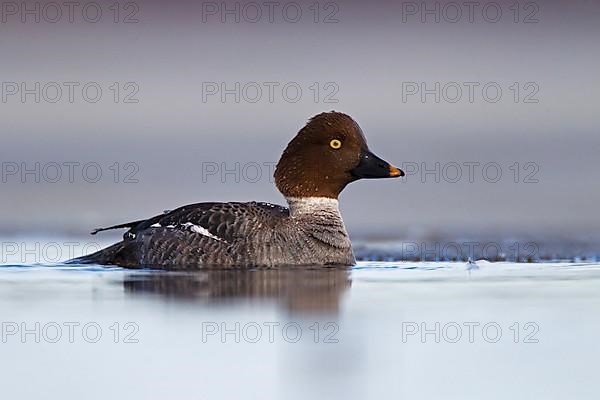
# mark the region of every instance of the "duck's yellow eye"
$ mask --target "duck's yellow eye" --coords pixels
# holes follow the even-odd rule
[[[338,149],[342,146],[342,142],[340,140],[336,139],[332,139],[330,142],[330,147],[334,149]]]

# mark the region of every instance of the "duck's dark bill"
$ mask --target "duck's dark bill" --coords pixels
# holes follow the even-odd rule
[[[359,164],[351,172],[353,176],[359,179],[365,178],[366,179],[378,178],[399,177],[405,175],[403,171],[391,165],[374,154],[369,151],[366,151],[361,154]]]

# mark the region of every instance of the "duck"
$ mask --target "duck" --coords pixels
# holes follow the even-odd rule
[[[287,201],[288,207],[262,202],[207,202],[185,205],[152,217],[94,230],[92,234],[115,229],[127,229],[121,241],[94,253],[70,260],[68,264],[89,264],[112,265],[127,268],[155,268],[169,270],[182,270],[215,267],[230,267],[234,268],[292,266],[351,266],[356,263],[350,239],[339,210],[339,195],[348,184],[363,179],[397,178],[405,175],[403,171],[380,158],[370,151],[363,131],[355,120],[343,112],[331,111],[313,116],[288,144],[276,166],[274,174],[275,186]]]

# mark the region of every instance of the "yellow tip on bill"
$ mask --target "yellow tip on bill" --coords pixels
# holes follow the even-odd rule
[[[389,167],[389,176],[392,177],[404,176],[404,172],[401,170],[391,165]]]

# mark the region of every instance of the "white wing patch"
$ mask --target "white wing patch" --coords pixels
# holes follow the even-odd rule
[[[194,224],[190,222],[186,222],[186,223],[178,225],[186,229],[188,229],[193,232],[221,241],[222,239],[212,234],[205,228],[201,226]],[[152,228],[159,228],[163,225],[156,223],[150,226]],[[174,225],[168,225],[164,228],[173,229],[177,227]]]
[[[190,222],[187,222],[181,225],[184,227],[189,229],[193,232],[221,241],[221,238],[218,237],[212,234],[205,228],[198,225],[196,225]]]

